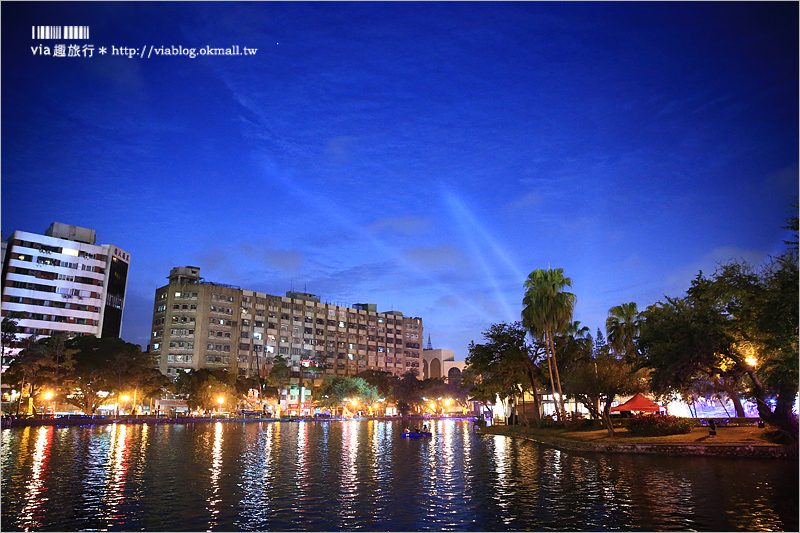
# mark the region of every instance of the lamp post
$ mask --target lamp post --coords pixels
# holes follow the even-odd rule
[[[219,404],[220,416],[221,418],[222,411],[222,407],[224,403],[225,400],[224,397],[220,396],[217,400],[218,404]]]
[[[44,399],[49,402],[50,400],[54,398],[54,394],[52,392],[48,392],[44,394]],[[53,400],[53,407],[52,416],[55,417],[55,400]]]

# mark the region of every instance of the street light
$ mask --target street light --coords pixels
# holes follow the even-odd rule
[[[223,396],[219,396],[221,397],[218,397],[217,401],[219,405],[220,412],[220,416],[222,413],[222,407],[224,403],[225,400]]]
[[[49,401],[54,398],[54,394],[53,393],[48,391],[49,392],[45,393],[44,397],[46,401]],[[53,409],[52,414],[54,418],[55,416],[55,400],[53,400]]]

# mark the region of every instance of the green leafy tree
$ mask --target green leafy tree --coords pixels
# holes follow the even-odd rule
[[[21,350],[8,369],[3,375],[4,382],[13,386],[19,386],[20,394],[18,401],[16,414],[19,415],[22,404],[24,398],[28,399],[36,396],[40,382],[36,381],[41,371],[47,364],[47,358],[42,345],[31,335],[19,342]]]
[[[368,383],[376,388],[380,396],[394,402],[397,402],[397,387],[401,378],[389,372],[374,370],[366,370],[359,373],[357,377],[365,379]]]
[[[2,358],[2,364],[5,365],[11,363],[11,352],[17,345],[17,335],[20,331],[17,320],[23,316],[20,312],[10,311],[2,321],[1,325],[2,331],[0,338]]]
[[[542,341],[546,348],[548,357],[548,365],[553,396],[558,396],[559,401],[556,408],[558,416],[563,419],[565,415],[564,399],[556,356],[554,341],[554,336],[564,330],[571,323],[575,304],[578,298],[573,294],[565,290],[572,285],[572,280],[564,276],[563,269],[549,269],[537,269],[530,273],[525,283],[526,291],[523,301],[524,308],[522,313],[523,325],[528,328],[533,338]]]
[[[287,361],[282,355],[276,355],[273,360],[272,366],[266,380],[267,391],[275,395],[264,394],[268,397],[279,398],[283,390],[287,388],[291,379],[291,370]]]
[[[67,371],[71,368],[71,359],[67,350],[67,346],[69,339],[66,333],[57,333],[41,341],[45,355],[52,364],[52,385],[55,398],[60,402],[65,400],[61,386],[61,376],[62,366],[66,366]]]
[[[595,356],[604,353],[608,352],[608,346],[605,338],[600,328],[598,328],[594,339],[593,354]]]
[[[610,308],[606,322],[606,328],[608,343],[613,353],[620,357],[635,357],[636,351],[636,341],[638,338],[640,329],[638,308],[636,302],[629,302]]]
[[[574,364],[565,377],[565,383],[575,396],[587,409],[593,418],[602,420],[608,431],[609,436],[614,436],[614,430],[610,415],[611,405],[617,395],[642,393],[647,389],[646,373],[641,371],[637,374],[632,364],[612,354],[605,352],[595,355],[588,359],[584,359]]]
[[[534,408],[534,422],[539,422],[541,410],[538,400],[538,388],[543,376],[537,364],[543,351],[537,344],[531,345],[526,342],[527,330],[519,321],[512,324],[501,323],[493,325],[483,333],[485,342],[481,344],[470,343],[463,380],[473,399],[484,402],[486,406],[498,397],[502,400],[510,402],[512,411],[516,412],[516,397],[521,396],[524,400],[524,392],[529,391],[533,392]],[[523,422],[527,424],[526,409],[522,408]]]
[[[560,371],[565,398],[576,397],[576,393],[581,392],[574,389],[571,385],[575,381],[568,379],[573,370],[591,358],[594,343],[587,327],[581,326],[579,320],[571,323],[559,334],[555,336],[555,351],[559,361]]]
[[[685,391],[687,385],[699,380],[710,383],[733,398],[746,386],[746,394],[756,401],[760,418],[784,433],[796,442],[798,437],[798,422],[792,411],[798,389],[798,283],[797,252],[795,248],[757,272],[746,264],[734,263],[721,266],[710,279],[699,274],[683,298],[669,298],[645,310],[640,340],[641,356],[640,366],[651,368],[651,381],[654,389]]]
[[[422,386],[415,372],[406,372],[400,378],[395,389],[395,396],[397,403],[397,407],[400,413],[405,416],[412,411],[419,411],[423,401]]]
[[[175,384],[177,392],[185,397],[189,408],[194,410],[213,411],[219,408],[226,410],[235,409],[241,397],[236,387],[236,376],[223,369],[217,370],[201,369],[179,374]]]
[[[378,389],[361,377],[326,376],[323,382],[317,390],[316,401],[317,406],[331,409],[346,408],[353,410],[361,405],[368,406],[375,402],[379,397]]]
[[[149,354],[142,352],[141,347],[118,338],[108,337],[100,338],[93,336],[79,336],[68,341],[66,346],[71,362],[71,369],[65,373],[64,386],[69,402],[79,407],[86,413],[90,413],[109,399],[104,393],[109,393],[111,399],[135,391],[139,383],[147,376],[156,379],[155,359]]]

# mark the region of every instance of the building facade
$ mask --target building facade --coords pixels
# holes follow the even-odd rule
[[[444,378],[446,383],[461,384],[462,373],[466,364],[464,361],[454,361],[454,350],[426,348],[422,353],[423,361],[423,368],[422,375],[423,379],[434,378]]]
[[[130,261],[130,255],[115,245],[96,245],[95,230],[55,222],[41,235],[16,230],[6,243],[2,271],[2,318],[15,314],[21,337],[31,336],[40,337],[62,332],[71,336],[92,335],[99,337],[119,337],[121,327]]]
[[[290,291],[284,296],[276,296],[203,280],[198,267],[174,267],[170,272],[168,285],[158,288],[155,295],[150,351],[159,356],[161,372],[173,378],[181,371],[224,368],[244,376],[266,375],[276,355],[282,355],[295,375],[302,376],[307,369],[315,369],[314,376],[334,375],[351,376],[368,369],[400,374],[421,368],[422,318],[405,316],[400,312],[377,312],[375,304],[355,304],[351,307],[324,303],[315,295]]]

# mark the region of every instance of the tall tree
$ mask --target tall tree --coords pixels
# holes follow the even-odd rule
[[[47,362],[47,358],[42,345],[32,335],[20,341],[21,350],[4,374],[4,381],[9,384],[18,385],[20,388],[20,395],[18,401],[16,414],[19,415],[22,403],[23,397],[30,399],[36,395],[37,387],[37,378],[42,368],[46,366]],[[28,394],[24,394],[27,390]]]
[[[272,366],[267,376],[266,383],[267,387],[272,390],[268,392],[274,392],[275,397],[280,398],[283,390],[289,386],[291,375],[291,370],[287,361],[282,355],[276,355],[273,359]]]
[[[359,373],[357,377],[361,377],[377,389],[380,396],[393,401],[396,402],[396,388],[401,378],[389,372],[374,370],[366,370]]]
[[[2,364],[6,365],[10,363],[12,350],[17,346],[17,333],[20,333],[17,319],[21,317],[23,313],[11,311],[2,320],[2,335],[0,338],[0,347],[2,351]]]
[[[362,404],[368,406],[377,400],[379,396],[378,389],[367,382],[364,378],[358,377],[327,376],[318,389],[315,397],[317,406],[333,409],[346,408],[353,410]]]
[[[49,360],[52,365],[53,370],[52,374],[53,380],[53,393],[57,401],[63,401],[64,399],[62,392],[61,381],[61,373],[62,367],[66,362],[67,369],[71,368],[71,360],[64,361],[65,357],[69,357],[67,346],[69,339],[66,333],[56,333],[41,341],[45,355]]]
[[[572,321],[573,312],[577,299],[574,294],[566,291],[572,284],[572,280],[564,275],[563,269],[537,269],[530,273],[525,283],[526,291],[523,301],[524,308],[522,312],[523,324],[530,332],[533,338],[543,341],[548,353],[548,365],[553,396],[558,396],[559,401],[556,410],[561,420],[565,416],[564,399],[561,384],[553,337],[567,328]]]
[[[645,372],[636,373],[632,365],[606,351],[587,359],[582,360],[573,365],[565,377],[565,383],[575,396],[589,411],[593,418],[602,420],[607,429],[609,436],[614,437],[614,430],[610,415],[611,405],[617,395],[644,392],[647,386]]]
[[[620,357],[634,357],[636,352],[636,339],[638,338],[640,329],[638,308],[636,302],[631,302],[615,306],[609,309],[608,316],[606,320],[606,328],[608,343],[613,353]]]
[[[538,344],[527,344],[526,339],[527,332],[520,322],[510,324],[502,323],[493,325],[483,333],[485,343],[479,344],[471,343],[466,361],[467,366],[463,376],[465,385],[470,387],[469,393],[473,398],[488,404],[498,398],[511,403],[512,410],[516,409],[516,398],[520,395],[524,402],[524,393],[529,390],[533,393],[534,412],[534,421],[538,423],[541,413],[538,398],[538,387],[543,376],[537,362],[543,351]],[[523,407],[523,422],[527,423],[527,418]]]
[[[640,344],[642,350],[640,366],[652,368],[651,379],[654,388],[671,388],[679,390],[695,379],[713,385],[733,398],[743,391],[756,401],[760,417],[796,442],[798,438],[798,421],[792,410],[798,390],[798,283],[797,252],[793,250],[774,261],[759,273],[746,264],[734,263],[721,266],[710,279],[699,273],[684,298],[669,298],[649,308],[644,314]]]
[[[242,395],[236,389],[236,376],[223,369],[215,370],[202,369],[179,374],[175,384],[177,392],[185,397],[189,408],[199,410],[212,411],[218,408],[230,409],[236,407]],[[219,402],[220,397],[223,401]]]
[[[120,338],[87,336],[79,336],[70,340],[66,346],[72,361],[72,368],[67,374],[65,371],[64,388],[69,387],[70,402],[80,407],[86,414],[91,412],[108,400],[104,393],[118,397],[124,392],[133,391],[136,386],[136,376],[141,373],[153,373],[155,361],[150,355],[143,353],[140,346],[126,342]]]
[[[604,353],[607,353],[609,349],[605,338],[600,328],[597,328],[596,335],[594,339],[593,356],[597,356]]]
[[[406,372],[400,378],[395,389],[395,394],[397,402],[397,407],[400,413],[404,416],[413,410],[419,410],[422,401],[421,382],[417,378],[416,372]]]

